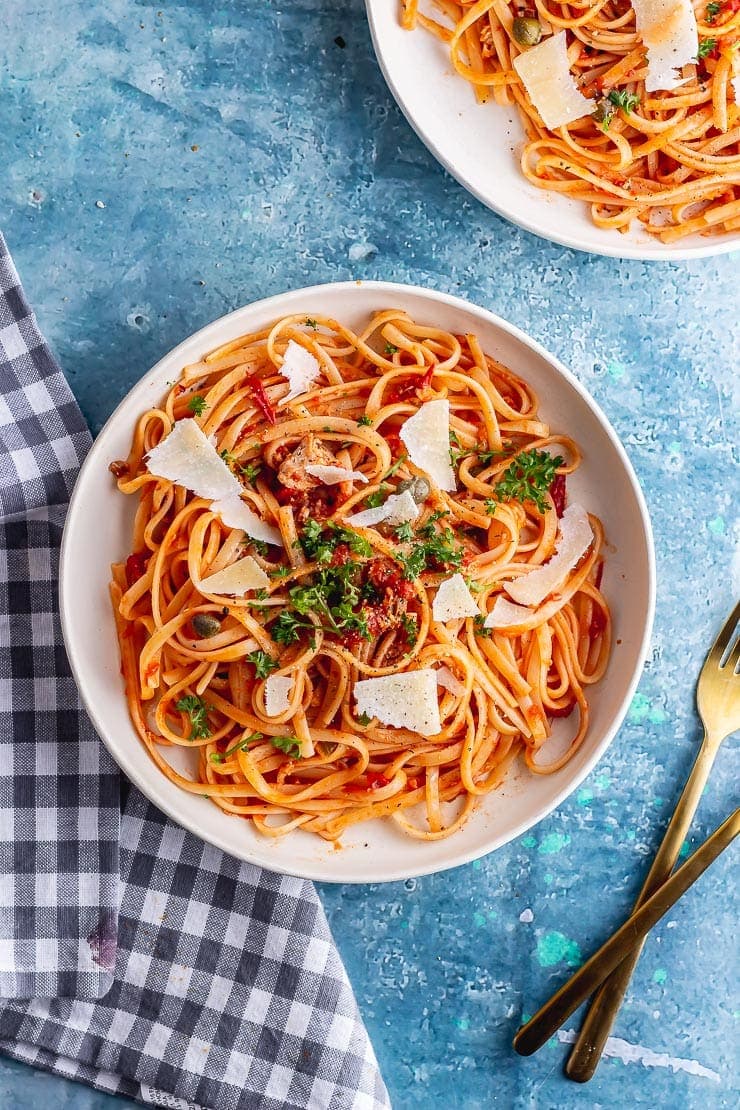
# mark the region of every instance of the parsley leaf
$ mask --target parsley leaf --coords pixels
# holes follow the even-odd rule
[[[357,719],[358,723],[364,727],[366,727],[369,725],[372,718],[365,712],[361,713]]]
[[[372,426],[372,420],[367,414],[363,414],[357,421],[358,425],[363,426]]]
[[[406,635],[407,641],[410,648],[416,644],[418,637],[418,625],[416,615],[405,613],[401,617],[401,623]]]
[[[401,565],[404,578],[409,581],[415,580],[426,568],[426,553],[424,545],[415,545],[412,549],[409,555],[397,554],[396,559]]]
[[[563,459],[559,456],[554,457],[544,451],[534,449],[521,453],[516,456],[495,487],[493,499],[488,499],[485,504],[486,511],[493,514],[498,501],[518,500],[523,503],[528,501],[534,503],[540,512],[546,512],[547,506],[546,497],[558,466],[562,465]]]
[[[270,628],[270,633],[274,641],[279,644],[289,645],[299,640],[301,628],[313,627],[311,622],[300,621],[287,609],[283,609]]]
[[[279,565],[270,571],[270,578],[280,578],[287,577],[291,572],[293,568],[287,565]]]
[[[387,355],[392,355],[398,352],[399,348],[393,344],[389,342],[385,344],[384,353]]]
[[[372,554],[371,545],[356,532],[330,521],[324,528],[317,520],[309,519],[306,523],[299,541],[301,547],[307,558],[322,563],[329,563],[337,545],[347,544],[352,552],[362,557],[369,558]]]
[[[385,502],[388,490],[388,487],[382,487],[367,496],[364,501],[364,505],[369,508],[378,507]]]
[[[710,24],[714,23],[716,17],[720,12],[722,8],[722,3],[715,0],[711,0],[711,2],[706,5],[706,15],[707,17],[706,22]]]
[[[250,484],[254,485],[259,474],[260,474],[262,467],[260,462],[253,461],[240,467],[240,473]]]
[[[236,460],[236,456],[231,452],[226,449],[224,449],[220,452],[220,456],[231,469],[235,464]]]
[[[301,746],[296,738],[287,736],[270,737],[272,745],[290,757],[297,758],[301,758]]]
[[[222,753],[212,753],[210,757],[211,761],[215,763],[221,763],[225,761],[237,751],[247,749],[251,743],[260,741],[264,738],[262,733],[256,732],[246,737],[233,746]]]
[[[697,62],[704,59],[713,52],[717,45],[717,40],[714,38],[708,38],[701,41],[698,48],[696,58]]]
[[[401,542],[411,542],[413,539],[413,530],[410,522],[404,522],[395,528],[395,534],[397,539]]]
[[[196,417],[200,417],[208,407],[204,397],[197,394],[191,397],[188,402],[187,407]]]
[[[314,330],[318,330],[318,323],[316,319],[310,318],[305,318],[305,326],[306,326]]]
[[[639,97],[623,89],[620,90],[614,89],[609,92],[607,99],[614,105],[629,113],[633,111],[639,104]]]
[[[190,740],[206,738],[212,736],[207,717],[209,706],[197,695],[188,695],[180,698],[175,704],[175,708],[182,713],[187,714],[190,720]]]
[[[475,635],[482,638],[491,638],[493,629],[485,627],[484,623],[486,618],[483,614],[480,614],[474,618]]]
[[[401,465],[405,462],[407,458],[406,454],[404,454],[397,459],[383,476],[382,480],[384,481],[394,475]]]
[[[256,650],[246,655],[246,660],[255,666],[255,674],[257,679],[264,679],[268,677],[270,673],[279,668],[279,663],[269,654],[261,650]]]

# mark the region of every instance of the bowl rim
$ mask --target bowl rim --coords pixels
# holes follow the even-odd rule
[[[275,872],[321,882],[357,884],[387,882],[437,873],[472,862],[508,844],[551,814],[582,783],[612,743],[623,722],[641,676],[650,643],[656,602],[656,559],[651,522],[642,489],[626,450],[599,405],[568,367],[528,334],[489,310],[456,295],[415,285],[382,280],[364,281],[350,280],[324,283],[286,291],[244,305],[204,325],[163,355],[126,393],[102,427],[80,468],[65,518],[59,560],[59,598],[62,633],[69,662],[80,697],[97,734],[119,768],[148,799],[179,826],[234,857]],[[256,858],[246,842],[241,852],[224,835],[205,835],[192,818],[164,796],[164,784],[170,781],[159,772],[143,783],[131,758],[109,741],[102,707],[90,697],[74,631],[70,594],[74,571],[69,561],[70,540],[79,514],[84,513],[85,479],[99,465],[106,433],[117,421],[118,415],[133,392],[157,376],[163,363],[179,358],[182,350],[195,342],[206,352],[209,348],[209,336],[230,323],[236,325],[241,316],[257,312],[267,320],[278,316],[286,298],[300,299],[331,292],[352,294],[360,289],[376,291],[385,295],[415,295],[479,317],[519,342],[550,365],[581,397],[618,455],[637,505],[646,551],[647,603],[641,640],[637,646],[634,665],[622,699],[599,743],[580,769],[546,805],[533,816],[523,818],[509,831],[492,837],[484,845],[462,852],[452,860],[407,868],[389,865],[383,879],[325,875],[319,862],[293,869],[280,859],[267,862],[262,854]]]
[[[562,234],[557,229],[557,214],[553,213],[552,230],[545,230],[537,221],[499,204],[456,166],[454,161],[443,152],[430,131],[417,120],[411,104],[402,94],[390,70],[386,52],[382,45],[383,34],[377,24],[381,0],[364,0],[374,51],[379,67],[390,92],[409,125],[420,140],[452,178],[486,207],[504,219],[541,239],[571,249],[598,256],[654,262],[673,262],[720,256],[740,249],[740,234],[702,244],[698,243],[675,246],[671,244],[619,245],[624,238],[616,229],[614,243],[594,244],[578,234]]]

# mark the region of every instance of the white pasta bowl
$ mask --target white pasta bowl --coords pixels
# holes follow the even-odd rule
[[[708,237],[694,235],[670,244],[661,243],[635,222],[626,233],[595,226],[584,202],[533,185],[524,176],[519,165],[525,134],[516,108],[497,105],[493,100],[479,105],[469,82],[456,73],[450,60],[448,47],[422,28],[409,32],[401,27],[399,18],[400,0],[365,0],[374,49],[388,87],[411,126],[442,166],[482,203],[508,220],[537,235],[569,248],[612,257],[671,261],[722,254],[740,247],[740,232]],[[425,4],[424,9],[439,18],[441,14],[434,4]]]
[[[85,705],[97,731],[124,773],[152,802],[182,826],[233,855],[274,870],[323,881],[346,882],[390,881],[446,869],[470,861],[507,843],[544,818],[582,782],[612,741],[634,693],[648,645],[654,606],[654,557],[648,513],[634,471],[614,431],[589,395],[568,370],[520,330],[483,309],[444,293],[384,282],[346,282],[293,291],[246,306],[214,322],[180,344],[143,377],[116,409],[97,439],[79,475],[67,517],[61,555],[60,583],[62,624],[69,659]],[[569,493],[602,519],[606,531],[607,557],[602,588],[612,610],[614,647],[607,673],[598,685],[590,688],[591,723],[583,744],[561,771],[548,776],[534,775],[517,762],[502,787],[487,795],[465,825],[450,838],[429,842],[408,838],[390,818],[352,826],[343,836],[341,849],[301,830],[277,840],[264,838],[245,819],[226,815],[206,799],[182,791],[155,767],[130,721],[121,675],[118,645],[108,591],[111,564],[129,555],[135,499],[118,493],[107,465],[128,454],[133,430],[140,413],[157,404],[184,366],[216,347],[288,313],[327,314],[359,330],[372,313],[390,307],[404,309],[417,319],[457,333],[476,332],[484,349],[530,383],[538,393],[543,420],[573,437],[583,451],[583,464],[569,481]]]

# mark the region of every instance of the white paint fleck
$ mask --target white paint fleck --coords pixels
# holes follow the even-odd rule
[[[674,1072],[683,1072],[720,1083],[721,1079],[719,1074],[694,1060],[670,1056],[668,1053],[656,1052],[649,1048],[631,1043],[621,1038],[609,1037],[604,1047],[604,1055],[620,1059],[624,1064],[639,1063],[646,1067],[656,1067],[669,1068]],[[557,1035],[560,1043],[567,1044],[574,1044],[578,1034],[573,1030],[559,1030]]]
[[[533,911],[529,908],[525,908],[519,916],[520,922],[528,924],[534,920],[534,916]]]
[[[95,205],[98,209],[105,209],[106,205],[105,204],[102,200],[96,200]]]
[[[375,244],[367,242],[357,242],[350,245],[348,252],[348,256],[351,261],[364,261],[373,257],[378,253],[378,249]]]

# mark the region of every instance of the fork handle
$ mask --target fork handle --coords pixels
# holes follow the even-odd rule
[[[598,1065],[606,1042],[626,992],[646,939],[644,936],[601,985],[593,998],[565,1068],[567,1076],[577,1082],[586,1082],[591,1079]],[[719,741],[705,730],[704,739],[688,779],[634,906],[635,911],[666,881],[672,871],[698,805],[719,748]]]

